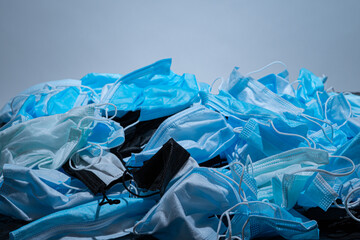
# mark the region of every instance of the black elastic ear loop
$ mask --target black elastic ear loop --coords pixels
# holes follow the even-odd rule
[[[107,204],[113,205],[114,204],[120,204],[120,200],[116,199],[113,200],[108,198],[106,195],[105,191],[102,191],[103,197],[102,201],[98,204],[101,206]],[[106,199],[106,203],[105,201]]]
[[[127,168],[123,174],[123,177],[120,179],[122,179],[122,183],[124,187],[128,192],[137,197],[144,198],[153,196],[160,193],[160,191],[156,192],[146,195],[140,195],[131,191],[126,185],[125,183],[124,176],[125,174],[129,174],[132,177],[129,171],[128,170]]]

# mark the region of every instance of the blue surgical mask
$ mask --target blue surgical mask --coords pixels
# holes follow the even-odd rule
[[[323,92],[324,90],[324,83],[323,85],[324,76],[323,78],[315,76],[313,73],[308,70],[303,68],[300,71],[298,79],[300,82],[297,93],[297,98],[306,103],[312,99],[316,98],[316,92],[318,91]]]
[[[239,69],[237,66],[233,71],[230,76],[229,81],[235,85],[227,89],[223,89],[228,92],[237,99],[267,109],[271,111],[282,115],[286,113],[296,116],[301,114],[304,110],[295,106],[289,102],[274,93],[262,84],[250,77],[245,77],[239,73]],[[233,84],[229,84],[230,87]]]
[[[89,88],[96,92],[101,98],[103,90],[103,89],[106,85],[113,84],[119,79],[123,76],[119,74],[101,73],[89,73],[80,79],[81,81],[81,85]],[[86,90],[90,90],[88,89],[83,89]]]
[[[0,123],[6,123],[11,120],[14,114],[16,114],[22,106],[24,102],[29,96],[34,95],[46,94],[52,91],[57,91],[62,90],[70,86],[74,86],[79,87],[81,84],[80,80],[66,79],[65,80],[51,81],[38,84],[31,87],[22,92],[10,100],[0,111]]]
[[[118,116],[124,115],[128,111],[140,110],[140,121],[144,121],[171,115],[185,109],[198,100],[198,87],[194,75],[188,74],[181,76],[177,75],[170,71],[171,59],[164,59],[153,64],[137,70],[124,76],[117,80],[111,88],[101,100],[104,103],[111,103],[116,105],[118,109]]]
[[[19,109],[12,117],[12,119],[1,129],[4,129],[16,124],[40,117],[47,116],[64,113],[75,107],[82,106],[88,104],[88,97],[87,93],[82,93],[78,87],[69,87],[62,90],[56,90],[49,92],[39,94],[35,95],[29,95],[23,103]]]
[[[54,213],[32,222],[10,233],[10,238],[15,240],[18,239],[60,239],[65,237],[67,239],[95,239],[109,239],[118,238],[127,235],[135,223],[156,203],[154,199],[130,198],[123,195],[116,194],[110,198],[120,199],[120,203],[115,205],[107,205],[99,206],[100,200],[93,201],[71,208]]]
[[[228,93],[224,91],[220,90],[218,95],[209,94],[211,93],[200,92],[201,101],[203,105],[209,108],[219,112],[227,117],[232,116],[230,117],[235,117],[246,120],[252,117],[259,119],[271,119],[276,117],[280,117],[280,115],[276,113],[249,103],[236,99]]]
[[[146,145],[144,149],[141,153],[132,156],[129,163],[130,166],[138,166],[151,157],[171,138],[172,138],[190,153],[193,158],[199,163],[204,162],[218,155],[232,145],[235,140],[235,135],[231,127],[226,122],[222,115],[201,105],[196,105],[168,118],[162,123]]]

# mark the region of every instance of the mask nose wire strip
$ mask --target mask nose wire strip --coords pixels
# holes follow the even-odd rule
[[[281,132],[275,128],[275,127],[272,121],[270,119],[269,122],[274,130],[279,134],[287,136],[290,136],[299,137],[305,140],[307,143],[309,147],[310,148],[311,148],[311,144],[309,140],[306,138],[298,134],[287,133]]]
[[[266,69],[275,64],[282,64],[280,65],[284,66],[285,69],[287,69],[287,68],[286,64],[280,61],[274,61],[265,66],[257,70],[250,72],[245,75],[245,77],[248,77],[253,74],[256,73],[260,72]]]

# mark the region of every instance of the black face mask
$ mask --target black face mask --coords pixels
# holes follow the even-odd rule
[[[121,159],[122,158],[130,157],[132,153],[138,153],[142,151],[141,147],[145,145],[150,139],[157,129],[162,122],[170,116],[165,117],[159,118],[151,120],[145,121],[140,122],[133,126],[129,128],[125,131],[125,142],[120,146],[111,149],[110,151]],[[112,120],[119,122],[121,126],[125,127],[136,121],[140,115],[140,110],[135,112],[130,112],[120,118],[115,118]]]
[[[145,161],[142,167],[136,170],[131,171],[134,180],[139,188],[146,189],[152,191],[159,191],[161,196],[164,194],[167,186],[170,181],[178,172],[183,166],[189,158],[190,154],[181,146],[172,138],[167,142],[163,146],[152,158],[147,161]]]

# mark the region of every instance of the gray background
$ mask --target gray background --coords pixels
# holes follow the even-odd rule
[[[160,59],[169,57],[173,58],[172,70],[179,74],[186,72],[195,74],[198,80],[210,83],[217,77],[227,77],[235,65],[240,67],[244,73],[257,69],[274,60],[281,60],[288,65],[291,81],[296,80],[300,68],[305,67],[318,75],[325,74],[329,77],[327,87],[333,86],[338,91],[360,91],[359,71],[360,55],[360,1],[309,0],[303,1],[276,0],[234,1],[199,1],[195,0],[181,1],[151,1],[147,0],[125,1],[64,0],[60,1],[50,0],[0,0],[0,105],[23,90],[39,82],[69,78],[79,79],[88,72],[104,72],[124,74]],[[281,71],[281,66],[274,66],[270,71]]]

